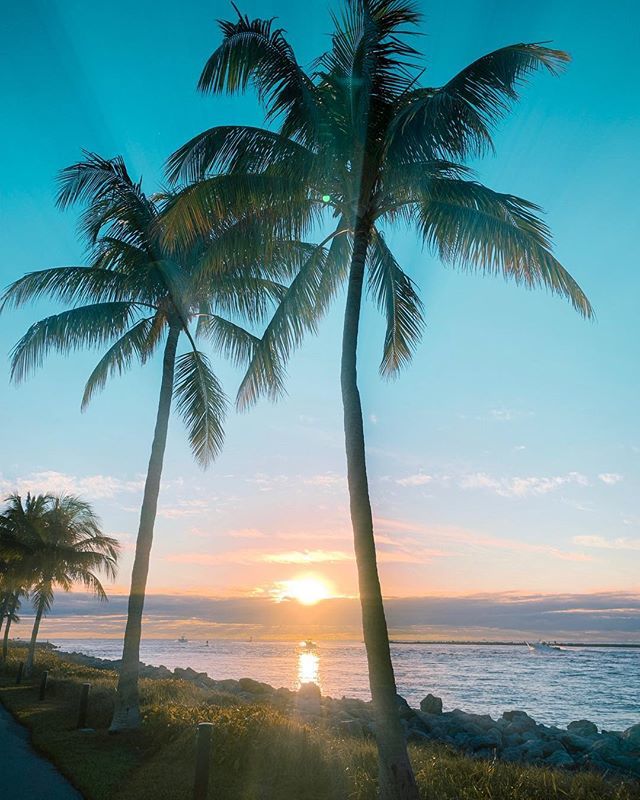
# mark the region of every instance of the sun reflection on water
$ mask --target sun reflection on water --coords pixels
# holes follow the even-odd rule
[[[319,659],[318,653],[314,651],[304,651],[299,653],[298,658],[298,681],[300,685],[312,682],[320,686]]]

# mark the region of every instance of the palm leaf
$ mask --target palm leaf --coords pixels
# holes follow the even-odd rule
[[[42,365],[47,354],[52,350],[65,354],[86,347],[95,347],[109,342],[126,331],[137,312],[137,307],[134,303],[124,302],[108,302],[79,307],[48,317],[33,324],[15,346],[11,353],[11,378],[18,382],[23,380],[35,369]]]
[[[192,450],[197,461],[205,468],[220,453],[224,439],[223,423],[226,413],[228,402],[220,384],[211,369],[208,358],[201,352],[192,350],[179,357],[176,364],[176,372],[174,394],[177,400],[177,408],[186,425]]]
[[[464,69],[440,89],[419,88],[400,97],[397,102],[397,113],[389,133],[387,149],[389,158],[431,158],[435,155],[459,157],[481,154],[488,149],[492,149],[491,127],[506,114],[512,103],[518,99],[518,88],[536,71],[543,69],[556,76],[570,59],[563,51],[551,49],[540,43],[520,43],[501,48],[478,59]]]
[[[369,289],[386,319],[386,330],[383,354],[380,371],[384,377],[392,377],[410,361],[414,349],[421,337],[424,328],[423,305],[410,278],[402,270],[388,247],[381,232],[373,230],[368,257],[369,281]]]
[[[88,379],[85,387],[81,405],[82,411],[87,407],[95,393],[103,389],[109,377],[115,374],[121,374],[131,366],[132,362],[136,357],[142,365],[152,356],[159,341],[159,333],[162,329],[162,318],[157,315],[139,321],[114,343],[100,360]]]

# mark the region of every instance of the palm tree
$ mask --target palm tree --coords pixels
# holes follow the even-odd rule
[[[296,237],[320,220],[330,231],[322,245],[328,256],[311,255],[297,273],[257,348],[239,393],[238,404],[244,408],[282,382],[282,366],[308,330],[313,330],[340,285],[347,284],[341,359],[341,379],[349,493],[371,692],[375,710],[379,760],[379,792],[385,800],[418,797],[398,712],[396,690],[378,571],[366,466],[362,412],[356,369],[361,306],[365,287],[386,317],[386,333],[380,372],[389,379],[408,363],[423,331],[422,305],[414,284],[401,267],[387,243],[385,232],[400,225],[413,227],[424,244],[444,262],[466,270],[499,275],[530,288],[543,287],[568,298],[578,312],[588,318],[592,312],[585,294],[552,254],[550,235],[535,204],[513,195],[495,192],[479,182],[464,162],[493,148],[491,128],[506,114],[522,83],[538,69],[557,75],[569,60],[565,53],[536,43],[511,45],[482,56],[438,89],[423,85],[419,57],[408,38],[421,17],[411,0],[345,0],[342,12],[335,16],[330,50],[318,58],[310,75],[301,68],[282,30],[269,21],[244,17],[220,22],[223,39],[205,65],[198,86],[203,93],[242,92],[252,85],[266,110],[268,129],[234,125],[214,127],[195,137],[174,154],[168,164],[169,178],[201,181],[201,189],[193,188],[180,220],[190,219],[195,234],[204,208],[214,200],[209,176],[221,173],[268,178],[270,195],[292,214],[278,222],[283,236],[289,221]]]
[[[67,593],[75,584],[81,584],[103,601],[108,598],[96,573],[103,572],[110,578],[115,578],[119,546],[117,540],[102,533],[98,519],[89,504],[71,495],[54,496],[45,494],[33,496],[28,494],[24,503],[20,495],[14,494],[7,499],[7,507],[3,513],[2,534],[3,554],[9,559],[19,559],[21,571],[30,575],[33,587],[31,593],[35,611],[35,616],[24,673],[28,676],[33,668],[37,638],[42,618],[52,607],[56,586]],[[16,591],[13,598],[19,599]]]
[[[15,347],[12,356],[12,378],[17,381],[24,379],[52,351],[68,353],[79,348],[109,346],[86,383],[82,404],[83,409],[113,374],[126,372],[135,362],[146,363],[164,342],[161,385],[150,459],[145,482],[132,576],[125,636],[112,731],[136,727],[140,724],[138,681],[142,616],[172,398],[187,427],[191,448],[198,463],[205,468],[222,448],[227,399],[205,353],[199,350],[194,339],[204,338],[236,364],[247,363],[259,339],[228,317],[239,316],[256,324],[285,293],[287,287],[265,276],[258,219],[233,216],[233,192],[224,193],[224,180],[218,184],[225,205],[206,210],[206,237],[168,245],[162,217],[176,200],[169,193],[149,198],[129,175],[122,158],[105,159],[89,152],[83,161],[61,171],[58,203],[63,209],[77,202],[84,205],[79,229],[88,244],[89,266],[53,268],[27,274],[7,288],[2,305],[20,307],[44,295],[76,307],[35,323]],[[285,242],[280,258],[283,275],[289,274],[292,248]],[[268,274],[276,274],[277,254],[272,247]],[[180,339],[188,345],[185,353],[178,354]]]

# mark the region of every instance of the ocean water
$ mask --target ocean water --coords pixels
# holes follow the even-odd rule
[[[476,713],[488,713],[495,717],[510,709],[523,709],[538,721],[563,727],[573,720],[586,718],[609,730],[620,730],[640,722],[640,649],[582,647],[565,649],[553,654],[532,653],[524,646],[432,644],[394,644],[392,652],[398,691],[415,707],[428,692],[441,696],[446,710],[457,708]],[[352,642],[320,642],[315,652],[305,652],[296,643],[284,642],[211,640],[208,647],[204,641],[144,640],[141,649],[141,660],[155,666],[162,664],[169,668],[190,667],[215,679],[249,677],[280,687],[295,689],[303,682],[315,681],[324,694],[338,698],[344,696],[370,699],[364,645]],[[103,658],[116,659],[121,655],[121,640],[90,639],[52,640],[64,651],[78,651]]]

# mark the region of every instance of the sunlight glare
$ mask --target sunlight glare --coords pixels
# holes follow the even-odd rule
[[[296,578],[284,581],[280,584],[279,599],[282,600],[289,598],[294,599],[304,605],[313,605],[321,601],[329,598],[333,596],[332,590],[329,584],[323,579],[313,576],[303,576]]]

